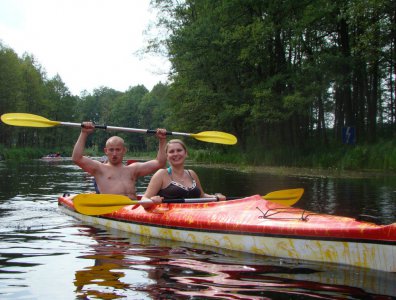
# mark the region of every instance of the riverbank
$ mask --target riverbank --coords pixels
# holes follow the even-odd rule
[[[392,171],[372,170],[347,170],[312,168],[303,168],[279,166],[259,166],[245,165],[226,163],[206,163],[198,162],[192,159],[186,161],[186,165],[192,168],[197,165],[213,168],[220,168],[249,173],[257,173],[277,175],[299,176],[303,176],[327,178],[379,178],[387,176],[396,177],[396,172]],[[129,157],[126,159],[135,160],[149,160],[153,157],[144,157],[140,156],[138,157]]]
[[[265,173],[277,175],[309,176],[313,177],[332,178],[368,178],[389,176],[396,177],[396,172],[388,172],[372,170],[365,170],[355,171],[332,169],[318,169],[306,168],[284,167],[255,166],[248,166],[241,168],[246,171],[246,172],[261,173]],[[239,166],[238,169],[241,169]]]

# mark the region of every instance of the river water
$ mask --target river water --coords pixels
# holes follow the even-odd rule
[[[149,238],[86,224],[62,213],[58,208],[57,197],[65,192],[74,193],[93,191],[92,179],[66,159],[52,162],[35,160],[20,163],[0,161],[0,299],[326,299],[396,299],[396,274],[337,265],[307,262],[252,255]],[[361,179],[336,179],[321,177],[274,175],[242,172],[234,170],[194,166],[207,192],[221,192],[229,196],[263,195],[274,190],[303,187],[306,191],[296,206],[314,211],[354,217],[363,214],[376,217],[378,222],[391,223],[396,221],[396,177],[386,176]],[[138,182],[140,192],[144,190],[150,178],[144,178]]]

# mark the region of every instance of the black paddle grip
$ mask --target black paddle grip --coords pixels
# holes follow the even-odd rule
[[[151,129],[149,129],[145,132],[148,134],[156,134],[157,130]],[[167,130],[166,135],[172,135],[172,132],[168,131]]]
[[[103,129],[106,130],[107,129],[107,125],[96,125],[95,123],[95,128],[99,129]]]
[[[107,125],[100,125],[94,124],[94,127],[98,129],[102,129],[106,130],[107,129]],[[81,123],[81,127],[84,127],[84,125],[85,124]]]
[[[193,202],[188,202],[188,198],[187,197],[187,202],[185,198],[180,198],[182,199],[164,199],[163,198],[162,203],[187,203],[185,202],[192,203],[205,203],[205,201],[199,201],[200,197],[199,199],[198,197],[196,202],[192,201]],[[234,200],[244,198],[242,197],[226,197],[226,201],[229,200]],[[216,202],[216,200],[212,200],[214,201],[207,201],[210,202]],[[218,198],[217,201],[220,201]],[[209,196],[208,198],[210,198]]]

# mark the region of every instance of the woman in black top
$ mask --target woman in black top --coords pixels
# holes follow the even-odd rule
[[[213,195],[204,193],[197,174],[192,170],[187,170],[184,168],[184,164],[187,157],[187,150],[185,145],[180,139],[174,139],[167,142],[166,151],[167,159],[170,167],[166,169],[160,169],[153,175],[146,191],[142,199],[143,200],[151,199],[155,203],[161,203],[162,199],[193,198],[197,198],[216,197],[220,200],[225,200],[225,196],[218,194]]]

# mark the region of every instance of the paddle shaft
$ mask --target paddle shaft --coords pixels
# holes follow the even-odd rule
[[[219,198],[215,197],[208,197],[206,198],[189,198],[171,199],[164,199],[163,198],[162,203],[197,203],[214,202],[221,201]],[[226,197],[226,200],[231,200],[240,199],[244,197]],[[140,200],[143,201],[145,200]]]
[[[216,197],[207,197],[205,198],[190,198],[170,199],[164,199],[163,198],[162,203],[199,203],[214,202],[223,201]],[[292,197],[278,197],[280,198],[274,197],[268,197],[268,199],[266,199],[264,195],[263,198],[269,201],[275,201],[279,203],[281,203],[281,201],[288,201],[297,197],[294,196]],[[241,199],[245,197],[241,196],[239,197],[236,196],[232,197],[226,197],[225,201],[232,200]],[[139,200],[142,201],[146,201],[144,200]]]
[[[131,132],[140,133],[155,134],[157,130],[147,129],[140,129],[136,128],[120,127],[114,126],[102,125],[94,124],[95,129],[100,129],[112,131],[118,131]],[[65,122],[59,122],[60,125],[72,127],[83,127],[83,124],[79,123]],[[166,135],[190,136],[191,134],[190,133],[174,132],[168,131],[167,130]]]
[[[228,197],[224,200],[219,199],[218,197],[214,197],[192,198],[184,198],[168,199],[164,199],[163,198],[162,203],[174,204],[181,203],[205,203],[214,202],[227,201],[245,198],[243,196],[241,197],[233,196],[235,197]],[[274,201],[280,203],[283,201],[291,201],[289,200],[296,198],[294,197],[288,197],[280,198],[272,197],[274,198],[269,198],[268,201]],[[152,203],[151,200],[130,200],[130,204],[137,204]],[[102,206],[100,205],[106,206],[106,204],[101,204],[100,201],[97,205],[98,206]]]
[[[232,200],[241,199],[245,196],[234,196],[232,197],[228,197],[224,200],[222,200],[217,197],[213,197],[191,198],[186,198],[164,199],[163,198],[162,203],[166,203],[170,204],[175,203],[204,203],[211,202],[228,201]],[[125,196],[119,195],[114,196],[114,195],[110,197],[121,197],[127,201],[124,205],[130,205],[148,203],[152,203],[151,200],[131,200]],[[274,201],[280,203],[284,201],[296,200],[296,195],[291,197],[267,197],[269,201]],[[104,207],[109,205],[111,206],[115,204],[103,202],[102,203],[102,199],[98,199],[98,202],[93,205],[99,207]],[[105,195],[103,194],[91,194],[90,196],[93,198],[99,198]],[[266,196],[262,196],[264,200]]]

